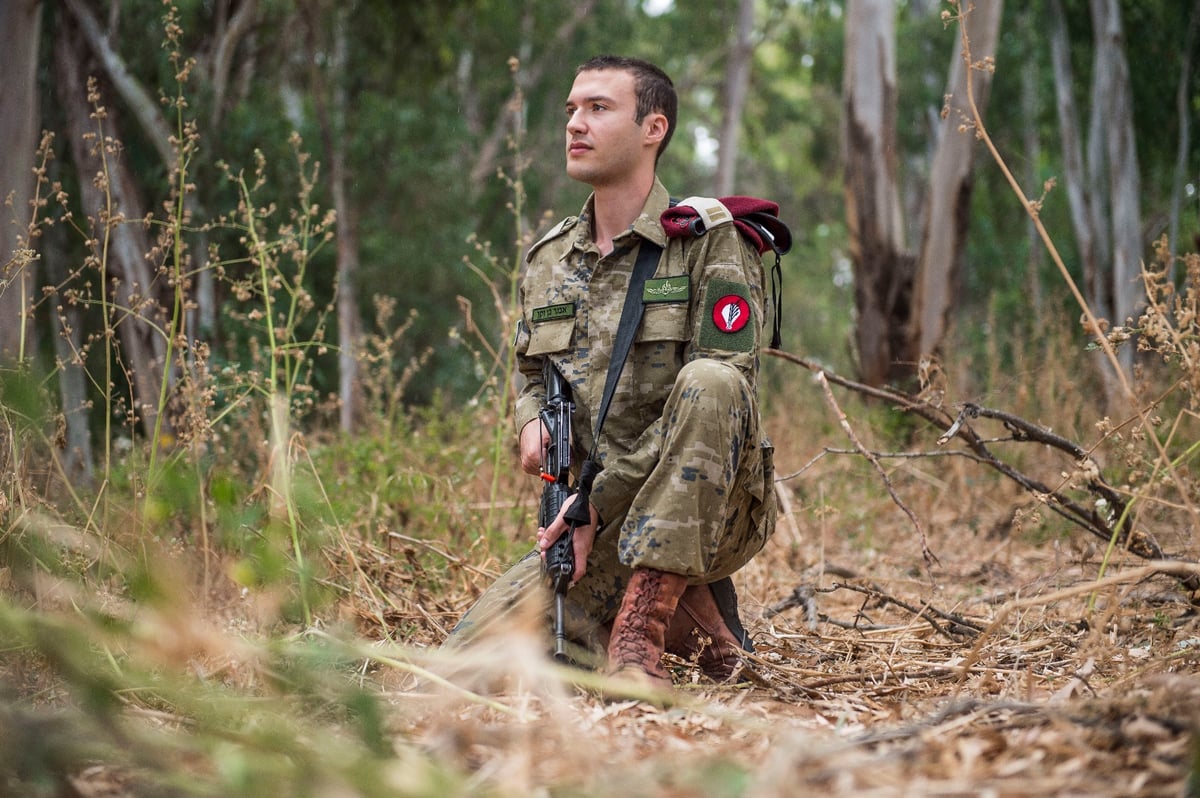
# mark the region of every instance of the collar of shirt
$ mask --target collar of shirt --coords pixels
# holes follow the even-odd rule
[[[634,234],[665,248],[667,244],[667,237],[661,222],[661,216],[670,205],[670,194],[661,182],[656,176],[650,193],[639,215],[628,230],[619,235],[616,240],[623,242],[629,235]],[[594,202],[594,196],[589,196],[580,213],[579,222],[574,229],[570,249],[563,255],[564,259],[573,253],[596,248],[592,239],[592,225],[591,220]],[[632,242],[623,247],[618,244],[617,251],[628,249]]]

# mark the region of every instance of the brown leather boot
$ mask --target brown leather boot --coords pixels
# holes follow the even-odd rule
[[[709,585],[693,585],[688,587],[680,599],[677,610],[666,632],[666,651],[696,664],[707,677],[716,682],[724,682],[732,676],[741,660],[742,645],[724,620]]]
[[[636,568],[627,586],[620,609],[614,621],[608,648],[608,673],[647,679],[659,686],[669,687],[672,679],[660,661],[665,649],[665,635],[680,598],[687,586],[686,576],[647,568]]]

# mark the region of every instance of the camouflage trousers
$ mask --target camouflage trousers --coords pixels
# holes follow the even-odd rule
[[[738,369],[718,361],[700,359],[683,366],[659,421],[648,430],[634,457],[645,457],[646,480],[634,491],[624,517],[605,520],[587,563],[586,574],[567,592],[566,626],[569,639],[593,652],[603,652],[608,628],[619,608],[633,568],[646,567],[686,575],[692,584],[709,584],[735,572],[759,552],[774,529],[776,513],[773,483],[772,448],[762,434],[756,401]],[[510,612],[532,592],[545,591],[540,557],[532,551],[487,589],[451,632],[449,644],[469,637],[485,625]]]

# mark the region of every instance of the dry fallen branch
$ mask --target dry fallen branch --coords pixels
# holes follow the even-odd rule
[[[896,606],[926,621],[938,633],[952,640],[965,636],[972,637],[984,631],[984,627],[979,623],[957,614],[943,611],[927,603],[921,607],[917,607],[907,602],[885,593],[877,588],[845,583],[834,583],[830,589],[845,589],[861,593],[869,599]],[[939,621],[949,622],[949,627],[945,627]]]
[[[895,490],[886,472],[875,457],[862,443],[850,425],[847,416],[838,404],[829,386],[824,372],[818,372],[817,379],[825,395],[827,401],[834,412],[842,429],[857,449],[872,465],[879,475],[892,499],[907,515],[919,535],[923,557],[926,564],[927,570],[931,571],[933,564],[937,562],[937,558],[929,548],[924,529],[914,512],[904,503]]]
[[[965,403],[955,417],[944,409],[897,390],[870,386],[840,376],[809,360],[781,350],[769,349],[767,353],[808,369],[816,374],[826,391],[829,382],[873,399],[884,401],[903,411],[917,416],[943,432],[938,439],[939,446],[957,438],[966,446],[964,455],[999,472],[1032,494],[1037,500],[1074,525],[1107,543],[1113,542],[1133,554],[1146,560],[1188,562],[1166,554],[1150,534],[1137,526],[1130,504],[1104,478],[1084,448],[1043,427],[1006,412]],[[998,442],[1029,442],[1048,446],[1071,457],[1075,467],[1089,476],[1086,483],[1079,487],[1094,497],[1089,506],[1017,469],[994,454],[989,445]],[[969,422],[977,417],[999,421],[1010,432],[1006,438],[989,439],[979,436]],[[1200,590],[1200,577],[1187,571],[1181,578],[1183,587],[1190,590]],[[859,451],[878,467],[877,454],[866,451],[853,437]],[[888,491],[895,495],[889,483]]]
[[[941,610],[928,603],[920,607],[886,593],[876,585],[862,585],[841,582],[833,584],[826,588],[819,588],[806,582],[798,586],[786,597],[763,612],[764,619],[769,619],[795,607],[804,607],[808,628],[814,629],[818,620],[842,628],[863,631],[878,631],[902,628],[897,626],[865,625],[858,620],[865,617],[865,604],[873,601],[882,604],[890,604],[926,621],[938,634],[956,642],[965,637],[973,637],[985,630],[982,624],[958,614]],[[843,589],[865,595],[864,607],[854,621],[842,621],[817,612],[816,593],[829,593]]]
[[[1006,475],[1036,496],[1054,511],[1105,541],[1115,540],[1126,549],[1144,559],[1160,560],[1166,558],[1156,541],[1143,531],[1133,527],[1133,516],[1126,501],[1103,478],[1087,452],[1083,448],[1045,428],[1005,412],[968,403],[964,405],[955,421],[939,440],[939,445],[956,436],[965,441],[979,460]],[[999,420],[1011,433],[1011,441],[1043,444],[1068,454],[1080,468],[1093,476],[1087,483],[1087,490],[1098,498],[1091,509],[1071,500],[1063,494],[1020,472],[995,457],[985,444],[966,423],[966,419],[979,417]]]
[[[863,734],[851,741],[855,744],[866,746],[912,740],[927,739],[934,734],[945,734],[970,725],[982,724],[994,729],[1002,723],[1009,727],[1028,724],[1030,718],[1034,723],[1044,723],[1045,707],[1040,704],[1012,701],[984,701],[974,697],[963,700],[955,701],[922,721],[882,731],[874,731]]]

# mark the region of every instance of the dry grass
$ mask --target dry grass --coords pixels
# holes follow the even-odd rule
[[[641,796],[881,795],[1181,795],[1193,766],[1192,739],[1200,716],[1200,639],[1192,597],[1178,577],[1197,573],[1184,511],[1146,510],[1146,525],[1178,561],[1151,564],[1119,549],[1106,561],[1104,544],[1055,518],[1043,504],[979,463],[945,455],[931,426],[884,433],[889,411],[838,389],[832,403],[817,384],[793,377],[785,408],[776,397],[768,424],[777,448],[781,521],[766,550],[736,577],[745,618],[758,646],[739,685],[707,685],[686,662],[673,662],[677,687],[670,696],[647,696],[553,664],[543,655],[547,630],[535,610],[465,651],[438,648],[450,626],[519,548],[467,533],[485,511],[507,520],[501,537],[521,542],[537,501],[533,481],[504,470],[497,479],[502,506],[489,506],[493,476],[482,466],[451,504],[429,490],[431,536],[411,529],[423,508],[370,505],[324,541],[321,582],[335,589],[311,626],[280,621],[287,595],[279,584],[248,588],[237,582],[238,555],[209,550],[207,572],[193,535],[147,543],[164,589],[147,599],[129,595],[132,579],[112,579],[137,559],[133,537],[116,530],[103,536],[75,529],[50,513],[25,514],[9,528],[6,546],[44,539],[75,568],[6,572],[5,592],[17,599],[1,620],[11,652],[0,660],[11,697],[0,717],[0,744],[39,733],[64,766],[71,792],[33,791],[30,795],[253,795],[622,795]],[[1069,492],[1072,467],[1053,451],[1016,442],[1004,452],[1009,461]],[[1033,380],[1009,407],[1019,414],[1044,418],[1061,383]],[[1078,406],[1057,429],[1113,443]],[[111,735],[129,755],[88,747],[83,737]],[[86,636],[91,659],[66,643]],[[855,448],[877,450],[878,471]],[[897,447],[920,457],[886,457]],[[96,694],[111,704],[97,715]]]
[[[1192,606],[1169,574],[1113,583],[1100,591],[1094,612],[1087,609],[1100,561],[1068,543],[1034,545],[1020,535],[970,531],[974,519],[943,513],[930,542],[941,563],[932,583],[921,575],[920,556],[906,523],[882,506],[876,508],[874,546],[866,549],[839,532],[836,521],[821,529],[805,523],[798,538],[785,528],[739,579],[744,610],[759,648],[746,667],[747,683],[735,686],[704,685],[685,663],[676,663],[677,694],[669,705],[600,697],[593,685],[563,687],[563,674],[547,665],[528,626],[491,639],[464,662],[433,657],[430,666],[473,695],[413,686],[388,692],[405,719],[401,734],[468,777],[469,789],[495,789],[500,794],[648,795],[1180,795],[1191,764],[1191,735],[1200,705],[1200,682],[1194,674],[1200,648]]]
[[[782,475],[804,470],[801,478],[779,483],[785,512],[774,540],[737,578],[744,614],[758,647],[744,670],[747,682],[731,686],[706,685],[688,663],[674,662],[677,688],[672,696],[648,702],[546,663],[543,630],[533,614],[466,652],[412,651],[415,661],[447,681],[380,678],[397,718],[396,735],[461,776],[455,794],[688,796],[793,795],[1181,795],[1191,770],[1193,735],[1200,718],[1200,638],[1191,594],[1181,589],[1179,577],[1198,573],[1195,565],[1150,563],[1120,551],[1103,565],[1104,546],[1055,522],[1031,497],[977,465],[929,456],[887,466],[893,489],[918,519],[936,563],[927,569],[912,521],[861,458],[818,454],[847,445],[813,386],[808,411],[772,420]],[[439,596],[436,614],[412,587],[404,598],[411,641],[430,648],[501,565],[489,562],[481,574],[466,557],[456,565],[465,594]],[[1025,456],[1043,471],[1061,467],[1045,452]],[[856,404],[849,412],[852,425],[874,412]],[[361,611],[362,630],[370,636],[372,611]]]
[[[1200,574],[1191,524],[1196,419],[1189,389],[1193,360],[1177,356],[1141,370],[1144,397],[1175,390],[1152,408],[1179,481],[1165,479],[1155,446],[1129,418],[1106,418],[1088,398],[1084,380],[1062,368],[1035,365],[1015,376],[961,366],[928,379],[921,400],[942,414],[922,415],[812,377],[792,360],[770,359],[787,389],[769,397],[767,425],[776,446],[780,525],[765,550],[736,577],[745,620],[757,644],[738,685],[707,685],[686,662],[674,662],[676,691],[652,696],[553,664],[544,656],[548,628],[535,609],[466,650],[440,650],[450,626],[527,542],[540,484],[487,452],[487,431],[507,423],[489,402],[450,418],[398,418],[332,456],[297,430],[273,463],[288,462],[307,574],[300,580],[286,534],[271,543],[269,516],[245,513],[270,501],[264,486],[220,501],[214,475],[198,483],[210,515],[151,517],[110,498],[108,523],[74,524],[27,472],[16,473],[3,536],[0,670],[7,693],[0,703],[0,789],[41,795],[609,795],[654,796],[867,795],[1181,795],[1193,769],[1193,739],[1200,721],[1200,639],[1193,596],[1181,583]],[[1087,451],[1084,461],[1009,433],[1003,421],[979,415],[963,422],[1004,462],[1053,493],[1032,493],[969,454],[965,437],[944,436],[962,396],[1052,428]],[[1150,562],[1093,534],[1112,518],[1083,529],[1053,513],[1054,496],[1090,507],[1105,475],[1133,506],[1138,533],[1153,537],[1171,561]],[[1161,353],[1190,352],[1191,311],[1174,316],[1166,289],[1155,312]],[[1068,332],[1039,339],[1018,363],[1080,362]],[[315,586],[307,620],[295,608],[299,581]],[[261,529],[263,550],[232,545],[246,529]],[[1187,260],[1192,283],[1200,285],[1199,259]],[[207,519],[207,537],[187,519]]]

